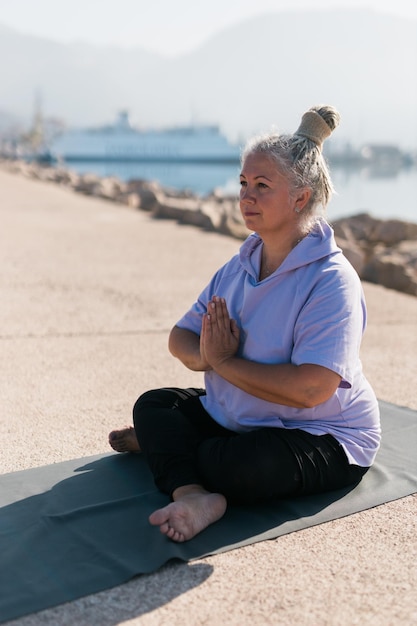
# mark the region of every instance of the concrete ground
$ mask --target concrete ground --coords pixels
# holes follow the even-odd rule
[[[171,222],[154,220],[149,214],[101,200],[80,196],[68,190],[0,171],[1,204],[0,251],[1,348],[0,371],[0,425],[2,444],[0,474],[107,452],[107,431],[130,422],[132,404],[140,393],[152,387],[201,385],[201,374],[191,373],[167,353],[167,333],[216,270],[240,245],[237,240]],[[152,574],[141,576],[124,585],[12,622],[21,626],[57,625],[110,626],[118,624],[171,625],[251,624],[343,626],[358,625],[392,626],[417,624],[417,579],[416,496],[412,496],[333,522],[187,564],[169,565]],[[363,344],[362,357],[365,371],[380,399],[417,409],[417,298],[365,283],[370,322]]]

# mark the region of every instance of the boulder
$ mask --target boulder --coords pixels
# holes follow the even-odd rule
[[[122,204],[124,204],[132,208],[136,209],[140,208],[140,204],[141,200],[139,194],[134,192],[125,191],[118,194],[116,198],[116,201]]]
[[[417,224],[398,220],[382,220],[373,218],[365,213],[336,221],[333,225],[337,242],[362,279],[371,282],[412,295],[417,295]]]
[[[110,200],[116,201],[120,195],[126,191],[126,184],[121,181],[115,177],[107,177],[103,178],[100,178],[97,184],[93,184],[91,188],[91,194],[95,196]]]
[[[74,191],[88,195],[92,195],[97,189],[100,184],[100,178],[98,175],[91,173],[86,173],[81,175],[76,183],[73,187]]]
[[[150,182],[139,179],[135,179],[127,182],[126,193],[129,194],[133,193],[137,195],[139,199],[138,209],[152,212],[157,208],[158,204],[157,193],[162,192],[162,188],[157,182]]]
[[[340,236],[345,239],[358,242],[363,241],[368,241],[372,238],[372,233],[376,226],[376,224],[380,220],[376,220],[366,213],[362,213],[352,217],[342,218],[334,222],[332,225],[334,229],[336,238]]]
[[[390,219],[391,220],[375,220],[375,226],[372,232],[371,231],[370,241],[383,243],[387,246],[393,246],[407,240],[417,240],[417,224],[415,224],[403,221]]]
[[[404,259],[397,251],[381,250],[380,253],[375,255],[365,266],[361,275],[362,279],[396,290],[412,295],[417,295],[417,270],[405,264]]]

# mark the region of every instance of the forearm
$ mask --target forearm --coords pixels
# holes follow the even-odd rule
[[[307,363],[297,366],[290,363],[278,364],[268,364],[251,361],[236,356],[239,344],[240,332],[235,320],[230,318],[225,300],[214,295],[208,306],[208,313],[203,316],[201,336],[202,351],[207,361],[215,372],[230,383],[249,394],[267,401],[297,408],[311,408],[328,400],[335,392],[340,382],[341,378],[337,373],[319,365]]]
[[[200,348],[200,338],[198,335],[191,331],[174,326],[170,333],[168,345],[170,351],[173,356],[177,358],[189,369],[195,371],[205,371],[211,369],[211,368],[206,361],[202,359]]]
[[[213,367],[214,371],[232,384],[248,393],[264,400],[297,408],[311,408],[327,400],[333,395],[339,384],[341,378],[338,374],[318,365],[306,364],[298,366],[290,364],[263,364],[235,357],[231,357]]]

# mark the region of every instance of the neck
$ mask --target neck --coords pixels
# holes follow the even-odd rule
[[[263,240],[263,247],[262,251],[260,272],[259,279],[262,280],[276,271],[294,247],[304,238],[305,234],[298,233],[300,234],[290,241],[286,240],[281,243],[277,243],[276,241],[270,242]]]

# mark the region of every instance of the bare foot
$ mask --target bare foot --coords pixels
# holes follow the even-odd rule
[[[125,427],[124,429],[112,431],[109,435],[109,444],[115,451],[120,452],[140,452],[140,448],[138,442],[135,431],[133,427]]]
[[[173,495],[174,501],[165,507],[154,511],[149,518],[150,524],[160,526],[160,531],[172,540],[178,542],[183,542],[191,539],[207,527],[218,520],[224,515],[227,505],[226,498],[222,494],[208,492],[198,485],[191,485],[176,489]]]

